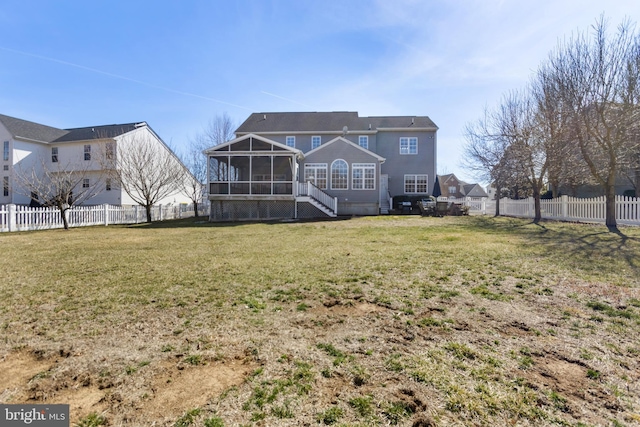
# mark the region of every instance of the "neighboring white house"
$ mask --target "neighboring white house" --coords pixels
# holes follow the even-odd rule
[[[42,200],[34,200],[24,185],[24,180],[19,177],[31,172],[46,169],[50,171],[61,170],[82,172],[83,180],[78,185],[94,188],[93,196],[82,204],[89,205],[106,204],[126,206],[137,204],[132,199],[105,170],[107,163],[104,158],[115,160],[116,166],[119,153],[138,143],[150,144],[160,155],[170,154],[177,166],[187,169],[162,140],[145,122],[66,129],[60,129],[0,114],[0,140],[3,150],[0,162],[2,182],[2,190],[0,194],[0,205],[5,204],[28,205]],[[177,189],[156,203],[166,205],[171,204],[192,203],[188,197]]]

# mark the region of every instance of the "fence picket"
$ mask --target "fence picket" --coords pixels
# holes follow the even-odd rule
[[[63,222],[59,209],[52,207],[46,207],[32,208],[27,206],[5,205],[0,205],[0,232],[40,230],[46,229],[63,228]],[[98,206],[75,206],[67,211],[69,227],[76,227],[115,224],[132,224],[146,221],[146,212],[137,206],[127,207],[108,205],[100,205]],[[192,205],[164,206],[160,205],[152,209],[152,221],[191,217],[196,215]],[[200,215],[208,215],[208,207],[198,209]]]
[[[542,218],[581,222],[587,222],[604,223],[606,215],[606,200],[604,196],[592,198],[577,198],[565,196],[559,198],[546,200],[541,200],[541,210]],[[640,199],[622,196],[616,196],[616,218],[618,223],[624,225],[640,225]],[[500,200],[501,206],[501,214],[507,216],[525,217],[532,218],[534,213],[528,211],[532,199],[515,200],[504,198]]]

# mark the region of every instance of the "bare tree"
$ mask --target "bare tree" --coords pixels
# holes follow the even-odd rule
[[[613,36],[609,34],[605,20],[602,16],[594,26],[592,39],[586,34],[579,34],[558,47],[550,56],[549,66],[557,80],[564,106],[570,112],[571,130],[582,157],[595,181],[603,187],[606,199],[606,225],[614,230],[617,226],[615,211],[615,188],[616,180],[624,170],[635,167],[632,163],[639,146],[638,129],[640,122],[639,102],[640,98],[640,38],[630,21],[624,21]]]
[[[218,115],[211,120],[201,133],[191,140],[186,154],[183,158],[183,162],[187,167],[191,174],[182,181],[183,185],[182,192],[190,198],[193,202],[196,216],[198,216],[198,205],[202,200],[206,198],[207,188],[202,184],[207,182],[207,161],[206,156],[202,153],[209,148],[224,143],[233,139],[235,130],[237,126],[226,112],[221,115]]]
[[[186,156],[182,157],[182,161],[186,167],[184,178],[180,181],[182,193],[189,197],[193,204],[195,217],[199,217],[199,208],[206,195],[205,186],[207,170],[205,157],[202,151],[191,145]]]
[[[495,113],[485,108],[485,113],[483,117],[475,122],[466,125],[464,133],[465,137],[464,156],[463,164],[469,170],[473,172],[478,179],[487,181],[496,187],[497,191],[496,198],[496,208],[495,215],[500,216],[500,200],[502,188],[506,185],[508,176],[502,166],[504,162],[504,154],[510,142],[492,130],[495,126],[496,118]]]
[[[235,123],[226,112],[220,115],[216,115],[213,119],[212,118],[202,132],[195,137],[191,142],[191,146],[197,149],[201,152],[208,148],[221,144],[234,139],[235,135],[234,133],[237,126]]]
[[[570,125],[570,112],[565,108],[559,83],[553,71],[544,63],[534,77],[531,87],[536,109],[536,131],[541,139],[546,153],[548,183],[553,197],[558,197],[561,188],[570,188],[574,194],[578,186],[590,183],[590,175],[580,153],[575,144],[572,144],[572,137]]]
[[[171,148],[167,146],[149,130],[142,130],[126,135],[118,141],[114,155],[108,155],[104,156],[107,161],[104,167],[108,173],[135,203],[145,208],[148,223],[152,220],[151,210],[153,206],[163,199],[181,191],[181,184],[185,178],[185,168]]]
[[[104,183],[102,171],[93,169],[94,163],[85,164],[71,161],[64,162],[49,162],[42,157],[30,168],[15,167],[15,191],[31,198],[31,204],[38,206],[55,206],[60,212],[65,231],[69,228],[67,213],[73,206],[80,205],[92,198],[100,192]]]

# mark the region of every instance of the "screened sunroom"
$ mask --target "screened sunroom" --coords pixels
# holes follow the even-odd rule
[[[208,171],[209,199],[211,203],[211,220],[259,219],[274,218],[288,218],[296,216],[296,207],[298,159],[303,157],[301,151],[255,135],[247,135],[204,151],[208,158]]]

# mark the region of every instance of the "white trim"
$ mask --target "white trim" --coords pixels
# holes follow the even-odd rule
[[[351,190],[363,190],[376,191],[376,163],[352,163],[351,167],[352,171],[351,178]],[[356,187],[354,183],[354,177],[353,175],[356,169],[361,170],[363,174],[361,179],[362,181],[362,188]],[[366,170],[373,170],[373,188],[367,188],[366,185],[367,179],[372,179],[366,177]]]
[[[278,131],[256,131],[261,135],[281,135],[279,136],[288,135],[294,133],[297,135],[334,135],[338,136],[343,134],[342,128],[341,130],[319,131],[321,130],[309,131],[294,131],[290,130]],[[350,130],[349,133],[351,134],[356,133],[373,135],[378,132],[374,130]],[[236,136],[238,137],[246,135],[251,134],[251,132],[236,132]],[[403,130],[414,130],[415,128],[405,129]]]
[[[369,140],[368,135],[359,135],[358,138],[358,145],[368,150],[369,148]],[[363,137],[366,144],[366,146],[363,146],[361,142],[361,140]]]
[[[227,147],[232,144],[246,140],[248,138],[253,138],[261,141],[275,146],[291,153],[295,153],[299,158],[304,158],[303,154],[301,150],[286,146],[286,145],[276,141],[254,134],[247,134],[240,137],[234,139],[230,141],[218,145],[205,150],[203,153],[208,155],[213,153],[222,152],[222,149]],[[241,153],[243,152],[232,152],[234,153]],[[255,152],[258,153],[264,153],[262,152]],[[227,152],[231,152],[233,151],[225,151]],[[275,150],[274,153],[278,153]]]
[[[322,137],[319,135],[315,135],[311,136],[311,149],[313,149],[317,148],[322,145]],[[319,143],[318,143],[317,147],[314,147],[314,138],[318,138],[319,139]]]
[[[403,183],[403,188],[404,194],[429,194],[429,185],[428,174],[420,174],[416,173],[414,174],[404,174]],[[425,177],[425,191],[421,192],[417,191],[418,183],[418,177]],[[407,177],[414,177],[413,184],[413,191],[407,191]]]
[[[418,153],[418,137],[400,137],[399,140],[399,154],[402,155],[417,155]],[[407,140],[407,152],[403,154],[402,146],[402,142],[403,140]],[[411,153],[411,140],[415,138],[415,152]]]
[[[398,132],[402,131],[404,132],[409,131],[413,132],[414,131],[418,132],[431,131],[435,132],[436,131],[440,129],[437,127],[426,127],[420,128],[416,127],[412,127],[390,128],[382,128],[378,127],[377,130],[380,131],[385,131]]]
[[[385,162],[386,158],[382,157],[371,151],[367,150],[347,139],[342,137],[337,137],[325,143],[324,143],[319,147],[306,153],[305,156],[309,156],[310,154],[314,153],[319,150],[325,149],[335,142],[341,141],[361,151],[366,153],[375,158],[381,163]]]
[[[349,163],[345,161],[347,160],[341,159],[335,159],[331,164],[329,171],[330,179],[330,189],[333,190],[349,190]],[[346,166],[346,187],[344,188],[335,188],[334,185],[333,173],[334,165],[339,161],[343,162]]]
[[[327,163],[305,163],[303,171],[303,178],[306,183],[307,179],[307,168],[310,170],[314,170],[313,184],[317,187],[323,190],[327,190],[329,183],[329,172]],[[325,174],[325,186],[323,187],[318,184],[317,170],[324,170]]]

